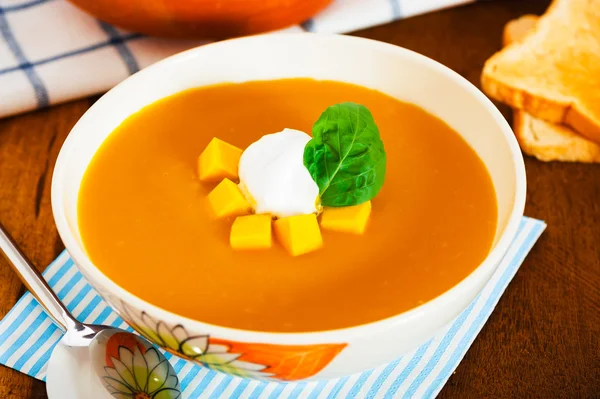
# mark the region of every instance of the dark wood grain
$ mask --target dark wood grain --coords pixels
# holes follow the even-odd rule
[[[600,398],[600,165],[543,163],[527,157],[528,195],[526,214],[547,221],[548,228],[523,265],[475,342],[441,393],[441,398]],[[87,99],[0,121],[0,219],[41,271],[62,249],[51,215],[49,189],[53,167],[59,149],[71,127],[93,101]],[[502,1],[484,2],[433,13],[362,31],[355,34],[406,47],[426,55],[448,66],[478,85],[481,68],[486,58],[500,48],[502,26],[509,20],[525,13],[542,13],[549,2],[541,1]],[[0,398],[46,398],[44,384],[4,367],[0,369]],[[24,291],[18,279],[4,261],[0,259],[0,316],[4,315]],[[510,110],[499,107],[510,121]]]

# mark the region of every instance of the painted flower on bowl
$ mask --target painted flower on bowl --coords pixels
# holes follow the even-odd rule
[[[314,375],[320,371],[336,357],[339,352],[345,348],[346,344],[284,345],[237,342],[215,338],[205,334],[199,335],[190,335],[183,325],[169,326],[166,322],[156,320],[144,312],[137,312],[123,303],[124,312],[123,317],[132,327],[142,335],[171,353],[178,356],[195,362],[210,369],[239,377],[266,380],[292,381],[305,379]]]
[[[271,377],[272,373],[263,372],[268,366],[239,360],[242,354],[229,352],[231,348],[225,343],[218,343],[210,342],[208,335],[190,336],[184,327],[180,325],[172,327],[161,321],[156,321],[143,311],[139,317],[135,317],[135,313],[128,309],[127,315],[134,328],[147,338],[158,344],[166,350],[178,356],[187,358],[211,369],[240,377],[263,379]]]

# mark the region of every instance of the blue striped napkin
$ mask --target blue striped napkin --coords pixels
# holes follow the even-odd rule
[[[327,381],[291,383],[270,383],[247,380],[217,373],[166,353],[178,374],[185,397],[192,399],[200,397],[214,399],[237,398],[264,399],[297,398],[320,399],[349,398],[434,398],[454,371],[490,315],[504,291],[526,256],[546,227],[545,222],[524,217],[520,225],[519,232],[493,277],[469,307],[433,338],[412,352],[393,362],[363,373]],[[61,334],[30,293],[26,293],[0,323],[0,363],[39,379],[45,379],[47,363],[54,345],[60,340]],[[101,299],[78,271],[67,253],[63,252],[44,272],[45,278],[74,315],[86,323],[106,324],[131,330]]]
[[[0,0],[0,117],[11,115],[107,91],[129,75],[154,62],[181,51],[204,43],[200,41],[170,40],[152,38],[124,31],[95,19],[64,0]],[[476,0],[335,0],[330,6],[312,19],[299,26],[294,26],[279,32],[309,31],[335,33],[344,33],[443,8],[471,2]]]

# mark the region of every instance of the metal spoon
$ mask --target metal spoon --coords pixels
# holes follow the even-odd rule
[[[84,324],[75,319],[48,285],[42,276],[20,250],[0,223],[0,249],[20,278],[57,326],[64,332],[63,343],[71,347],[89,347],[92,368],[108,392],[115,398],[123,397],[173,399],[181,397],[179,381],[173,368],[164,356],[144,338],[121,329],[103,325]]]

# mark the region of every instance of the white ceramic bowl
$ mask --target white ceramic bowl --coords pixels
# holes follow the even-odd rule
[[[59,233],[68,251],[83,274],[107,302],[138,331],[164,348],[217,370],[248,377],[267,377],[280,380],[325,379],[362,371],[395,359],[424,342],[467,307],[490,278],[515,235],[524,209],[526,180],[522,156],[510,127],[492,103],[476,88],[456,73],[436,62],[414,52],[385,43],[348,36],[312,34],[269,34],[231,40],[202,46],[171,57],[151,66],[127,79],[107,93],[90,108],[71,131],[59,155],[52,182],[52,207]],[[489,170],[496,192],[498,207],[498,225],[493,248],[484,262],[465,279],[442,295],[412,310],[374,323],[338,330],[310,333],[265,333],[225,328],[182,317],[132,295],[105,276],[87,257],[78,229],[77,204],[80,182],[90,161],[101,144],[123,120],[143,107],[164,97],[188,88],[223,82],[237,82],[291,77],[308,77],[349,82],[381,91],[402,100],[414,103],[445,121],[461,135],[478,154]],[[289,362],[294,356],[306,360],[291,367]]]

